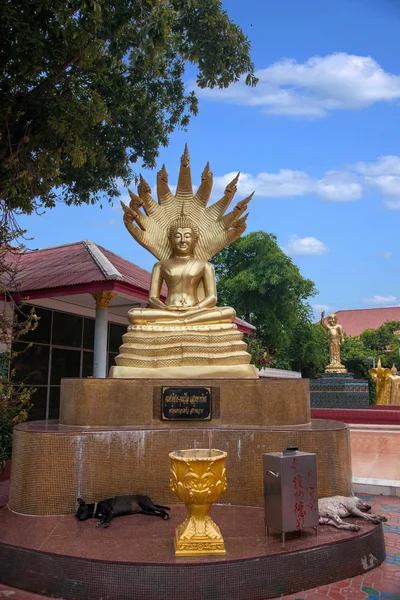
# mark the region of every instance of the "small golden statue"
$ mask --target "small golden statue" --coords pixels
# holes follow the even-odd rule
[[[148,308],[131,308],[128,313],[129,326],[116,360],[117,366],[110,369],[110,377],[149,378],[175,377],[192,378],[217,377],[235,377],[258,378],[255,366],[249,364],[251,358],[234,321],[236,314],[232,307],[218,307],[214,269],[208,261],[219,251],[237,239],[245,231],[247,214],[243,215],[253,194],[237,204],[231,212],[224,214],[234,196],[239,175],[228,185],[221,200],[207,207],[212,188],[212,175],[208,163],[204,169],[198,191],[193,195],[189,154],[186,146],[181,161],[179,178],[175,197],[169,190],[167,173],[164,165],[157,175],[158,204],[151,198],[149,186],[141,176],[137,196],[129,191],[131,199],[129,207],[122,203],[125,226],[136,241],[151,252],[158,260],[152,271]],[[168,290],[165,300],[161,297],[164,282]]]
[[[369,373],[375,383],[376,388],[375,397],[375,405],[386,405],[391,404],[391,381],[393,378],[393,373],[391,369],[387,368],[383,368],[381,363],[381,359],[379,356],[377,367],[369,370]]]
[[[324,321],[325,313],[324,310],[321,314],[321,319],[320,323],[322,327],[328,331],[328,339],[330,359],[330,364],[325,368],[325,373],[347,373],[346,368],[341,364],[340,353],[340,347],[344,340],[344,334],[343,327],[339,325],[337,315],[334,313],[329,314],[327,318],[327,323]]]

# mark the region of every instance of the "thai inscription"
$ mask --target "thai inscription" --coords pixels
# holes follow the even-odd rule
[[[162,405],[161,416],[162,420],[212,420],[212,387],[192,387],[186,386],[184,387],[162,387],[161,400]]]

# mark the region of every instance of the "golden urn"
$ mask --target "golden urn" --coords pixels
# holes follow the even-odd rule
[[[187,449],[174,451],[169,454],[171,461],[170,486],[171,491],[185,504],[189,514],[185,521],[176,528],[175,537],[175,556],[222,555],[226,554],[224,542],[219,528],[209,516],[211,506],[227,488],[225,463],[226,464],[227,452],[215,449]]]

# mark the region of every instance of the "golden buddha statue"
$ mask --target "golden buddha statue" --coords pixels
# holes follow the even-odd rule
[[[330,359],[330,364],[325,368],[325,373],[347,373],[346,368],[341,364],[340,351],[340,347],[344,340],[344,334],[343,327],[339,325],[337,315],[334,313],[329,314],[327,318],[327,324],[324,319],[326,313],[322,312],[321,315],[321,319],[320,323],[322,327],[328,331],[328,340]]]
[[[378,357],[378,362],[377,367],[369,370],[369,374],[371,375],[372,379],[376,386],[375,393],[375,405],[387,405],[396,402],[391,402],[391,385],[394,375],[391,369],[382,367],[381,359],[382,358]]]
[[[148,185],[141,176],[137,196],[129,191],[131,199],[129,207],[123,205],[125,226],[134,238],[159,259],[152,270],[148,308],[131,308],[128,313],[129,326],[116,360],[117,366],[110,369],[110,377],[176,378],[235,377],[257,377],[257,371],[250,363],[250,356],[234,321],[236,314],[232,307],[217,307],[217,296],[214,269],[208,259],[240,236],[245,231],[247,215],[242,216],[253,194],[237,204],[233,211],[224,215],[236,191],[238,176],[228,185],[222,199],[207,207],[212,188],[212,174],[207,163],[197,193],[193,194],[188,150],[186,146],[181,163],[176,195],[172,195],[168,185],[168,177],[164,165],[157,177],[158,204],[152,199]],[[163,283],[169,289],[166,298],[162,299]]]

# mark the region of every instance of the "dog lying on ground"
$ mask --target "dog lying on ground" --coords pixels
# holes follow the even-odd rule
[[[84,500],[80,498],[76,499],[79,505],[76,516],[81,522],[90,518],[94,518],[101,519],[97,522],[96,527],[100,527],[107,528],[114,517],[131,514],[143,513],[148,515],[159,516],[165,520],[171,518],[167,511],[171,508],[160,505],[155,505],[148,496],[136,495],[128,495],[126,496],[117,496],[94,503],[86,504]]]
[[[352,531],[360,531],[360,526],[343,522],[341,519],[349,516],[360,517],[375,524],[388,521],[386,517],[375,514],[366,514],[372,507],[356,496],[346,497],[342,495],[324,498],[318,500],[318,504],[319,524],[327,525],[331,525],[339,529],[344,529]]]

